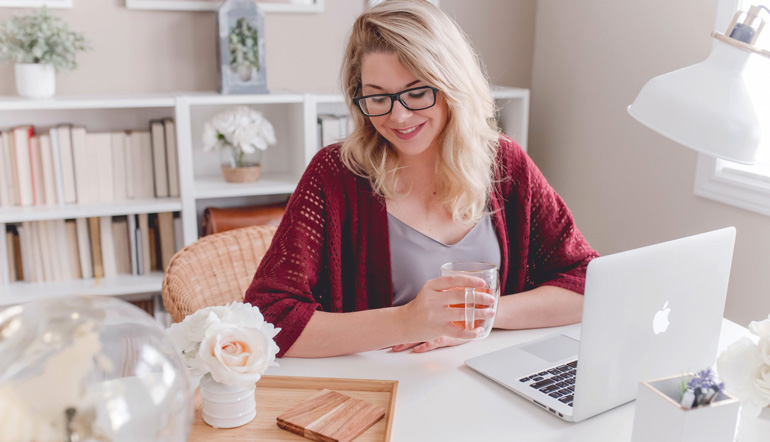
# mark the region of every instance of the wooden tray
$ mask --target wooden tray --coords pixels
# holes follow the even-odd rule
[[[257,407],[257,417],[249,423],[241,427],[230,429],[215,429],[204,422],[202,418],[200,393],[196,390],[195,399],[195,414],[188,442],[228,441],[233,442],[272,441],[308,441],[308,439],[279,428],[275,419],[286,410],[326,388],[381,406],[386,410],[385,417],[356,438],[354,442],[389,442],[395,405],[398,381],[336,378],[295,377],[291,376],[269,376],[264,376],[257,384],[255,392]]]

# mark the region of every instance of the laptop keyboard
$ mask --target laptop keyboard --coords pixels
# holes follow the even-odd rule
[[[519,381],[553,398],[557,399],[561,402],[571,407],[573,406],[574,388],[577,360],[565,364],[557,366],[547,370],[519,379]]]

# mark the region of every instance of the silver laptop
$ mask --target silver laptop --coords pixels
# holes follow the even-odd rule
[[[565,420],[578,422],[635,399],[639,381],[707,368],[715,362],[731,266],[736,228],[730,227],[714,231],[594,259],[588,264],[582,323],[571,328],[567,332],[485,354],[465,361],[466,365],[528,399],[547,411]]]

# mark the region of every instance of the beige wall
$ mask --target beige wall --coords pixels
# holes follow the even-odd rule
[[[709,31],[713,30],[717,0],[651,0],[631,2],[539,0],[537,7],[535,50],[533,66],[530,153],[575,214],[579,226],[592,245],[605,254],[730,225],[736,226],[738,233],[726,310],[728,318],[745,325],[750,320],[764,318],[770,311],[770,218],[694,196],[693,191],[696,154],[648,130],[627,115],[626,109],[646,81],[652,77],[703,60],[710,51]]]
[[[79,55],[79,70],[57,76],[57,93],[61,95],[101,93],[147,93],[217,89],[215,54],[215,14],[210,12],[126,10],[124,0],[74,0],[75,8],[67,10],[56,10],[74,29],[83,32],[92,42],[93,50]],[[365,6],[365,0],[325,0],[325,12],[318,14],[266,14],[268,88],[274,91],[289,90],[315,92],[334,92],[338,86],[338,72],[346,36],[352,23]],[[467,30],[488,66],[490,76],[497,84],[529,88],[534,32],[535,0],[486,0],[480,8],[465,0],[444,0],[440,4]],[[0,95],[15,95],[13,67],[3,63],[0,67]],[[24,13],[31,10],[0,8],[0,22],[16,13]]]

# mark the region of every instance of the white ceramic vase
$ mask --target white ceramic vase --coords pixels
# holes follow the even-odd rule
[[[33,98],[45,98],[52,97],[55,92],[55,70],[52,64],[22,64],[20,63],[15,65],[15,74],[17,91],[22,97]]]
[[[751,416],[745,413],[742,408],[739,418],[735,442],[767,442],[770,438],[770,407],[764,407],[759,416]]]
[[[240,386],[223,384],[214,380],[208,373],[200,381],[200,392],[202,400],[202,417],[205,422],[215,428],[235,428],[246,424],[254,419],[256,415],[255,385],[250,388],[245,388]]]

